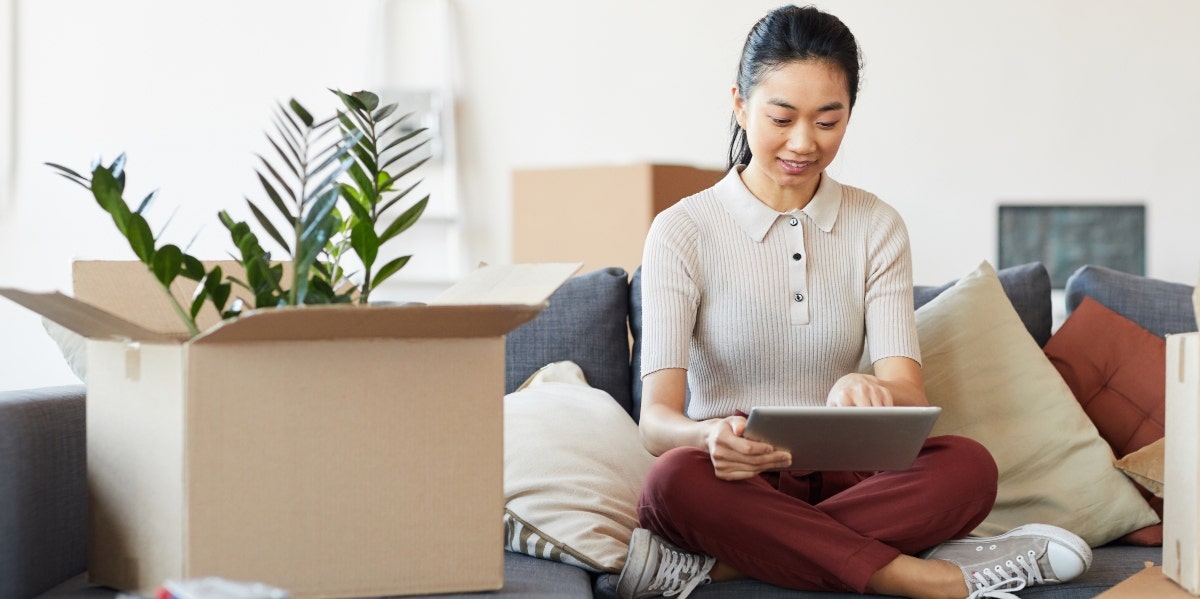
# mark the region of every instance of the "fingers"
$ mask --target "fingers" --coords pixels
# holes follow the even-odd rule
[[[827,399],[827,406],[872,407],[894,406],[894,399],[890,390],[886,387],[874,376],[854,373],[845,376],[838,380],[830,392]]]
[[[744,431],[746,420],[739,415],[716,421],[716,426],[708,439],[708,449],[717,477],[726,480],[738,480],[749,478],[767,470],[787,467],[791,460],[791,455],[784,451],[776,451],[770,444],[746,439],[741,436]]]

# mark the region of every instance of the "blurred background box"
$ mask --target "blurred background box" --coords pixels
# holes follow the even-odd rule
[[[651,164],[514,171],[513,177],[513,262],[584,262],[583,272],[610,266],[620,266],[632,273],[641,262],[645,236],[655,215],[683,198],[710,187],[722,178],[724,171],[673,165]]]

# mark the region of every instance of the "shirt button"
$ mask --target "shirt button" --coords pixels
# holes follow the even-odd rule
[[[794,298],[795,302],[802,302],[804,299],[804,295],[801,293],[795,293]]]
[[[799,222],[797,218],[794,217],[790,218],[789,223],[792,226],[797,226]]]
[[[801,260],[802,256],[800,253],[794,253],[792,256],[793,260],[797,261]]]

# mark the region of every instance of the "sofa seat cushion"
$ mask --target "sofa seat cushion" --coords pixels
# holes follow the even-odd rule
[[[1089,599],[1140,571],[1146,562],[1161,564],[1161,548],[1118,546],[1105,546],[1093,550],[1093,564],[1090,570],[1080,577],[1066,584],[1031,587],[1017,593],[1023,599]],[[697,588],[690,597],[704,599],[863,599],[863,595],[854,594],[789,590],[752,580],[741,580],[702,585]],[[614,574],[606,574],[597,578],[594,585],[594,594],[597,599],[617,599],[616,584],[618,576]]]

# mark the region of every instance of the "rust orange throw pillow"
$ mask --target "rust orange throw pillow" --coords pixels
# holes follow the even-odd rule
[[[1062,376],[1103,438],[1108,442],[1117,458],[1121,458],[1163,437],[1165,420],[1165,341],[1089,297],[1085,298],[1044,347],[1046,355]],[[1134,531],[1124,538],[1125,542],[1143,545],[1161,545],[1161,524]],[[1145,496],[1161,517],[1161,501],[1139,485]]]

